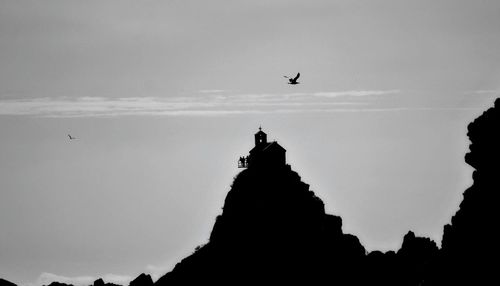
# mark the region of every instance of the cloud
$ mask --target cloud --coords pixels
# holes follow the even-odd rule
[[[419,110],[419,108],[402,107],[384,108],[374,108],[373,102],[361,100],[367,96],[399,93],[399,90],[371,91],[359,91],[320,92],[312,93],[217,95],[159,98],[161,97],[134,97],[114,98],[96,97],[60,98],[8,99],[0,100],[0,115],[26,115],[48,117],[84,117],[139,116],[219,116],[248,114],[281,113],[330,112],[374,112],[400,110]],[[434,108],[420,108],[420,110],[438,110]],[[362,99],[348,100],[353,97],[357,97]]]
[[[371,96],[384,95],[395,94],[400,93],[400,90],[351,90],[349,91],[345,91],[323,92],[319,92],[313,93],[314,96],[323,97],[333,98],[336,97],[344,97],[348,96],[359,97]]]
[[[108,274],[104,274],[102,278],[106,283],[112,283],[120,285],[127,285],[135,278],[127,275]]]
[[[97,277],[89,276],[83,276],[69,277],[55,274],[46,272],[42,272],[34,284],[34,286],[48,285],[55,281],[68,284],[72,284],[76,286],[85,286],[92,285],[94,281],[98,279]],[[106,274],[101,277],[106,283],[113,283],[121,285],[128,285],[133,278],[126,275]]]
[[[76,286],[83,285],[89,285],[93,283],[93,281],[95,281],[94,277],[88,276],[68,277],[54,274],[45,272],[40,275],[35,283],[35,285],[48,285],[53,282],[59,282],[68,284],[72,284]]]
[[[226,92],[229,90],[217,89],[203,89],[205,90],[200,90],[197,92],[204,93],[221,93]]]
[[[135,115],[170,116],[203,116],[262,113],[271,113],[283,109],[299,109],[304,111],[322,106],[333,106],[362,105],[367,103],[341,101],[321,100],[306,94],[291,93],[293,94],[253,94],[223,95],[209,94],[202,96],[180,97],[125,97],[121,98],[87,97],[74,98],[60,97],[51,97],[27,99],[0,99],[0,115],[26,115],[48,117],[101,117]]]
[[[366,100],[365,97],[400,93],[400,90],[352,90],[348,91],[272,94],[274,93],[225,95],[215,94],[209,94],[197,96],[171,97],[129,97],[117,98],[95,97],[86,96],[77,98],[59,97],[51,97],[27,99],[0,99],[0,115],[24,115],[44,117],[102,117],[125,116],[224,116],[248,114],[289,113],[321,113],[344,112],[374,112],[408,110],[463,110],[455,107],[448,108],[393,106],[387,107],[372,100]]]
[[[76,99],[62,98],[39,98],[27,100],[8,100],[0,101],[0,114],[5,115],[32,115],[54,117],[70,117],[93,116],[105,116],[143,114],[157,114],[180,111],[194,108],[201,109],[213,107],[215,102],[197,101],[186,98],[175,98],[167,100],[153,97],[106,98],[98,97],[81,97]]]
[[[479,94],[488,95],[493,94],[495,95],[500,94],[500,89],[492,89],[488,90],[478,90],[474,91],[474,93]]]

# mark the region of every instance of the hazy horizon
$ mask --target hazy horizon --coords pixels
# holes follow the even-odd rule
[[[500,1],[342,1],[140,1],[0,0],[0,277],[22,285],[39,285],[57,281],[88,285],[97,277],[123,284],[145,271],[157,279],[201,244],[206,243],[237,170],[237,159],[253,148],[253,135],[260,125],[271,140],[277,140],[287,151],[287,161],[325,204],[327,212],[342,216],[344,232],[356,235],[368,251],[398,249],[408,230],[440,242],[443,225],[449,222],[471,181],[472,168],[463,161],[468,148],[467,125],[500,97]],[[284,77],[301,73],[298,85],[289,85]],[[70,141],[67,133],[78,138]]]

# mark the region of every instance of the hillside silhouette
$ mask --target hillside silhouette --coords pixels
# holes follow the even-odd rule
[[[15,286],[17,285],[13,283],[4,279],[0,278],[0,286]]]
[[[323,202],[309,190],[309,186],[301,181],[299,175],[286,165],[268,168],[256,168],[250,167],[239,174],[234,181],[233,185],[226,198],[222,215],[218,216],[210,236],[210,241],[177,265],[174,270],[158,280],[154,285],[174,285],[204,282],[232,285],[237,281],[248,283],[276,282],[289,283],[300,280],[311,282],[311,277],[321,277],[330,272],[332,268],[346,270],[358,267],[366,251],[355,236],[342,234],[342,222],[340,217],[325,214]],[[339,274],[335,279],[344,279],[343,274]]]
[[[344,233],[342,229],[342,219],[338,216],[325,213],[324,204],[301,178],[286,162],[286,150],[276,142],[268,142],[266,133],[260,129],[255,135],[255,145],[248,156],[239,157],[238,166],[243,169],[235,178],[225,200],[222,212],[216,219],[208,243],[196,248],[193,254],[180,261],[173,269],[154,283],[149,275],[142,274],[132,281],[129,286],[209,285],[273,284],[342,285],[487,285],[496,280],[496,260],[499,256],[497,245],[496,228],[498,224],[496,206],[498,199],[500,169],[496,166],[500,160],[500,99],[496,99],[495,105],[469,124],[470,152],[466,154],[465,161],[475,169],[473,173],[474,184],[465,191],[459,209],[444,228],[441,249],[430,238],[418,237],[410,230],[404,237],[401,248],[396,251],[381,252],[377,251],[367,252],[356,236]],[[98,279],[92,286],[115,286]],[[8,281],[0,279],[0,286],[15,286]],[[54,281],[50,286],[69,286]]]
[[[318,198],[284,160],[285,150],[275,142],[267,142],[267,135],[260,130],[255,136],[255,146],[250,152],[250,156],[240,158],[240,167],[246,168],[236,177],[226,198],[222,214],[217,217],[208,243],[196,249],[194,253],[177,264],[172,271],[160,278],[154,285],[163,286],[196,283],[239,284],[250,284],[268,282],[282,284],[295,283],[343,285],[476,285],[495,280],[495,258],[500,257],[495,242],[495,227],[498,216],[495,211],[499,187],[496,180],[500,169],[494,165],[500,161],[500,99],[497,99],[493,108],[486,111],[468,126],[468,135],[471,141],[470,152],[466,154],[465,161],[475,169],[473,176],[474,184],[464,192],[464,198],[449,225],[445,225],[441,250],[432,239],[416,236],[411,230],[404,236],[401,248],[397,251],[367,253],[357,237],[342,232],[342,218],[325,213],[323,202]],[[278,145],[270,151],[273,145]]]
[[[500,256],[498,245],[497,227],[499,219],[498,208],[500,185],[500,169],[498,165],[500,161],[500,98],[494,102],[494,107],[489,109],[468,125],[468,136],[471,142],[469,147],[470,151],[465,157],[465,161],[474,168],[473,175],[473,185],[464,192],[462,201],[459,209],[451,220],[451,224],[445,225],[440,256],[436,266],[433,281],[437,285],[445,283],[452,285],[485,285],[497,280],[497,270],[496,263]]]
[[[285,284],[294,283],[321,284],[327,281],[333,285],[365,285],[369,283],[391,285],[418,285],[429,275],[431,266],[438,253],[438,249],[435,243],[429,239],[417,237],[411,231],[406,235],[401,249],[397,252],[373,252],[368,254],[355,235],[342,233],[342,218],[325,213],[324,204],[290,167],[286,162],[285,154],[286,150],[276,142],[267,142],[267,134],[260,130],[255,135],[255,146],[247,157],[241,157],[239,166],[245,169],[237,175],[225,200],[222,214],[217,217],[208,243],[200,247],[190,256],[178,263],[172,271],[159,279],[154,285],[163,286],[202,283],[230,285],[237,283],[254,284],[269,283]]]

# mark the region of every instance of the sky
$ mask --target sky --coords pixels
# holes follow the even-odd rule
[[[0,0],[0,277],[25,286],[36,286],[58,281],[86,286],[100,276],[106,281],[124,284],[144,271],[157,279],[207,240],[237,170],[237,159],[253,147],[253,135],[260,125],[269,137],[287,149],[287,161],[324,202],[327,212],[343,217],[343,231],[358,236],[367,250],[396,250],[409,230],[440,243],[443,225],[449,222],[462,198],[461,194],[471,183],[472,169],[462,160],[468,149],[467,124],[491,106],[500,93],[500,5],[499,1],[429,0],[312,1],[276,0],[230,1],[34,0]],[[287,85],[284,75],[292,76],[300,71],[299,85]],[[69,141],[67,133],[78,138]]]

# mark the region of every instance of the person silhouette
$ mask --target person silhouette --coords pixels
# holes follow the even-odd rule
[[[242,155],[239,159],[239,167],[245,167],[245,159]]]

